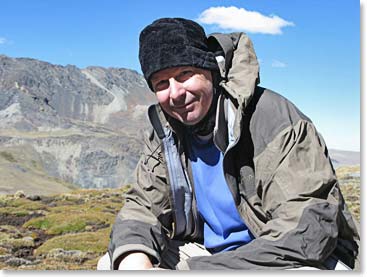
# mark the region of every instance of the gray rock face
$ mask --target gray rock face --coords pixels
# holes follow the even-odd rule
[[[54,181],[67,186],[75,185],[86,188],[117,187],[131,180],[131,174],[137,162],[142,144],[138,130],[147,128],[146,112],[147,106],[155,101],[155,97],[149,90],[143,77],[135,71],[119,68],[88,67],[83,70],[71,65],[61,66],[26,58],[11,58],[0,54],[0,179],[8,181],[0,181],[0,193],[11,193],[34,182],[40,183],[40,178],[49,185]]]

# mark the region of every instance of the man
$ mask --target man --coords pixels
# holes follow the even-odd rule
[[[142,269],[159,268],[182,269],[288,269],[309,267],[319,269],[334,269],[337,263],[348,268],[358,268],[358,253],[359,235],[345,204],[324,142],[309,119],[285,98],[269,90],[259,87],[259,67],[251,42],[245,34],[216,35],[207,39],[201,26],[192,21],[179,18],[163,18],[152,23],[141,32],[139,58],[144,76],[149,86],[155,94],[159,103],[148,108],[153,130],[146,135],[144,152],[137,167],[137,182],[127,194],[124,206],[117,217],[111,233],[109,252],[112,269]]]

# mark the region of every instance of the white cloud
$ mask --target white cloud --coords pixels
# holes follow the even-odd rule
[[[3,44],[7,43],[7,39],[3,37],[0,37],[0,45]]]
[[[272,64],[271,66],[277,68],[283,68],[287,67],[287,64],[278,60],[274,60],[273,59]]]
[[[243,8],[239,8],[233,6],[229,7],[212,7],[203,11],[200,15],[198,19],[199,22],[205,24],[217,24],[219,28],[224,29],[236,31],[243,31],[253,33],[274,34],[282,34],[282,28],[288,26],[294,26],[294,23],[285,20],[276,15],[267,16],[255,11],[249,11]]]

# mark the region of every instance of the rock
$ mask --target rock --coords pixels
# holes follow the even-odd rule
[[[23,265],[22,265],[17,268],[19,269],[30,270],[34,270],[37,269],[32,266],[39,264],[40,264],[43,262],[40,260],[36,259],[29,262],[31,263]]]
[[[47,255],[47,258],[51,258],[63,261],[64,262],[68,262],[81,264],[82,263],[88,259],[88,254],[79,250],[65,250],[61,248],[51,250]]]
[[[3,254],[5,255],[0,255],[0,262],[4,262],[8,260],[13,257],[12,255],[8,254]]]
[[[9,254],[7,253],[9,252],[7,248],[1,247],[0,248],[0,256],[3,255]]]
[[[5,262],[6,265],[14,267],[18,267],[24,265],[28,265],[32,264],[32,262],[28,260],[21,258],[16,258],[12,257],[14,258],[10,258],[7,260]]]
[[[94,231],[95,228],[92,226],[89,225],[85,227],[85,231],[87,232]]]
[[[21,198],[25,198],[26,196],[24,192],[25,191],[19,190],[21,191],[17,191],[14,195],[14,198],[18,199]]]
[[[47,213],[47,211],[43,210],[34,210],[36,211],[32,211],[28,214],[34,217],[36,217],[45,216]]]
[[[21,238],[12,239],[14,238],[8,240],[2,244],[6,247],[10,248],[14,251],[18,251],[18,250],[26,248],[30,248],[34,247],[35,244],[33,238],[32,239],[32,240]]]
[[[57,203],[53,202],[52,201],[49,205],[48,203],[48,207],[52,208],[53,207],[57,207],[58,206]]]
[[[145,116],[148,106],[156,101],[154,95],[150,91],[142,75],[135,71],[121,68],[113,68],[91,67],[80,69],[74,66],[62,66],[27,58],[11,58],[0,54],[0,128],[4,134],[12,134],[15,130],[19,135],[0,138],[0,146],[12,149],[7,158],[22,161],[1,173],[0,179],[14,179],[8,188],[13,193],[22,188],[26,193],[49,194],[68,190],[69,186],[63,187],[63,183],[53,184],[48,178],[54,179],[85,188],[95,188],[118,187],[130,180],[140,155],[140,150],[143,146],[142,137],[138,133],[139,129],[145,130],[149,123]],[[44,172],[45,189],[35,192],[28,188],[34,186],[39,187],[36,181],[40,171]],[[35,136],[30,137],[26,132],[34,132]],[[27,178],[27,185],[23,182]]]
[[[21,248],[17,250],[13,255],[18,258],[26,258],[32,256],[33,252],[33,248]]]
[[[32,195],[25,197],[29,200],[34,201],[40,201],[41,199],[42,198],[38,195]]]
[[[31,244],[35,243],[34,242],[34,238],[33,238],[29,236],[25,237],[24,236],[23,240],[28,243]]]

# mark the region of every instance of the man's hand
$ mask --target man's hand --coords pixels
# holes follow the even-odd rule
[[[123,258],[119,265],[119,270],[144,270],[151,269],[154,267],[153,266],[149,258],[145,253],[139,252],[134,252],[129,254]]]

